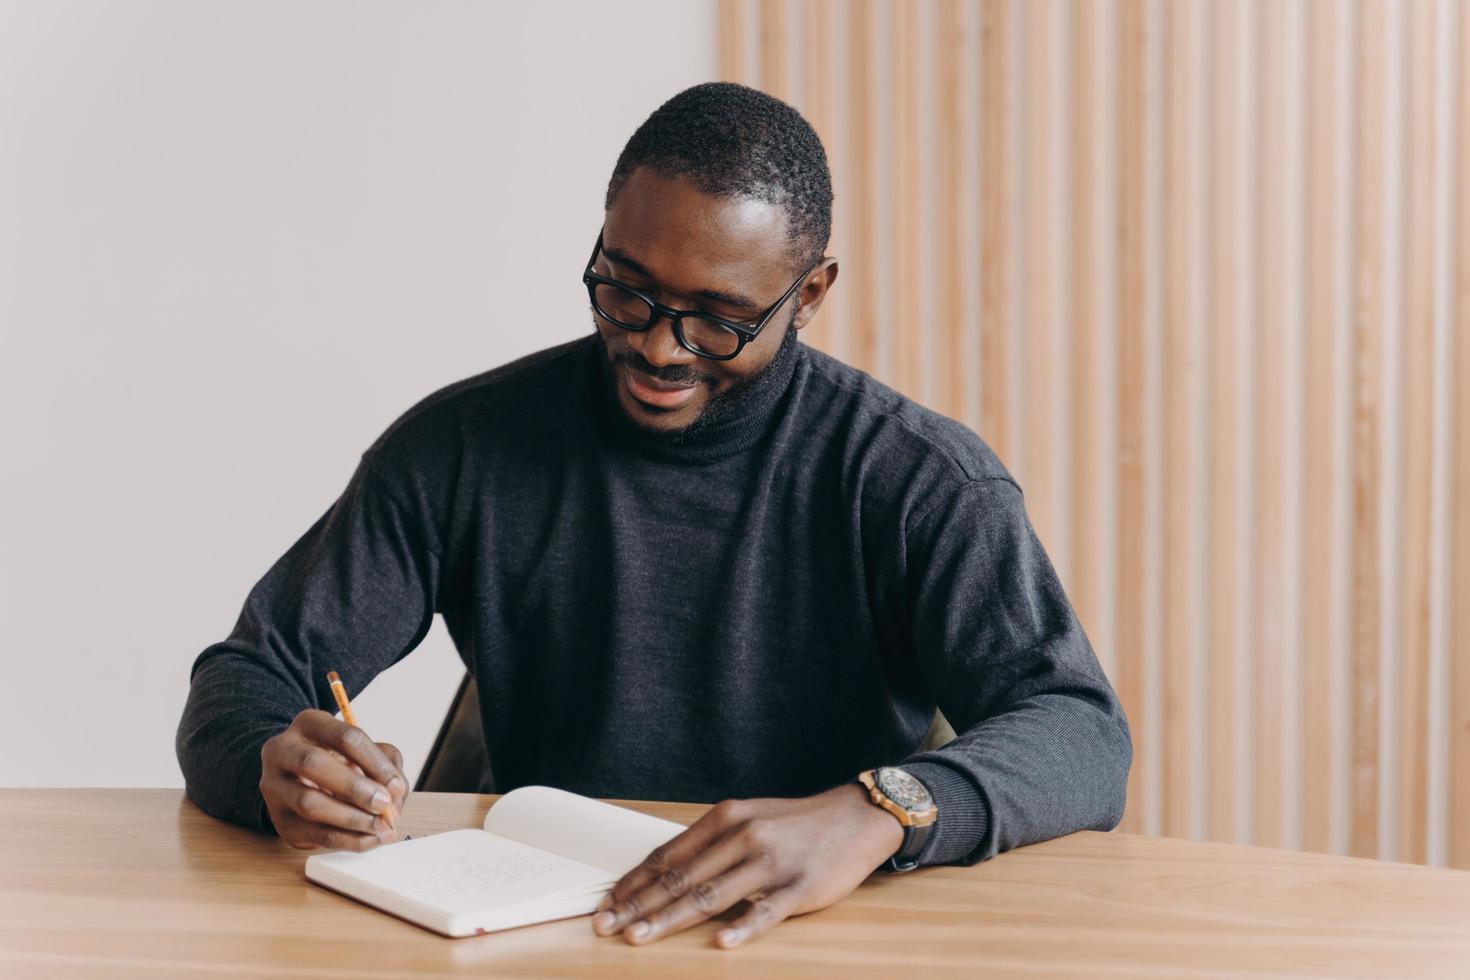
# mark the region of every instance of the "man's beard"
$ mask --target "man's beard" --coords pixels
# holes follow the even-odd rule
[[[685,384],[713,381],[714,376],[703,370],[699,363],[649,370],[651,366],[629,347],[614,357],[608,348],[605,337],[594,321],[594,332],[601,350],[600,367],[604,380],[621,413],[648,436],[673,444],[685,442],[701,432],[742,414],[746,406],[756,400],[773,385],[783,383],[789,373],[788,369],[797,352],[797,331],[791,328],[798,310],[794,307],[780,344],[771,362],[755,374],[720,392],[711,395],[704,409],[690,424],[678,429],[655,428],[645,424],[637,417],[628,412],[616,395],[616,366],[626,365],[629,370],[639,370],[669,382]]]

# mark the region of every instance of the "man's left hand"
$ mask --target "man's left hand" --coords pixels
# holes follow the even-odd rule
[[[823,909],[847,895],[902,845],[903,829],[895,817],[872,803],[864,787],[854,781],[809,798],[729,800],[716,805],[685,831],[656,849],[616,884],[593,920],[594,931],[605,936],[621,931],[629,942],[643,945],[720,914],[742,900],[751,900],[751,907],[715,936],[722,948],[734,948],[764,933],[789,916]]]

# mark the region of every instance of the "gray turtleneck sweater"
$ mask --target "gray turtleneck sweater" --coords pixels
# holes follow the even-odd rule
[[[861,372],[799,343],[730,411],[681,442],[656,437],[632,425],[607,386],[602,345],[589,335],[446,387],[407,411],[366,452],[343,494],[252,588],[232,634],[197,657],[176,746],[190,796],[210,814],[268,829],[259,787],[261,745],[308,706],[333,710],[324,672],[336,667],[352,694],[417,646],[440,613],[477,684],[494,792],[537,782],[599,797],[712,802],[727,798],[813,795],[876,765],[901,764],[930,788],[940,815],[919,862],[971,864],[1012,848],[1084,829],[1112,830],[1122,816],[1133,747],[1126,717],[1027,518],[1018,485],[974,431],[919,406]],[[917,752],[938,704],[959,735],[937,751]]]

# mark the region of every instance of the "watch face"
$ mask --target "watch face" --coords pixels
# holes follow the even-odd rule
[[[874,777],[876,785],[891,800],[910,812],[919,812],[927,810],[933,806],[933,800],[923,783],[902,769],[891,767],[877,768]]]

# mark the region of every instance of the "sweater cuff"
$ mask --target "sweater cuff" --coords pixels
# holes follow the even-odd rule
[[[925,844],[917,856],[919,865],[942,864],[961,861],[978,849],[989,827],[989,810],[982,793],[969,778],[957,770],[943,764],[929,761],[900,762],[901,768],[921,781],[928,790],[938,810],[938,817]]]

